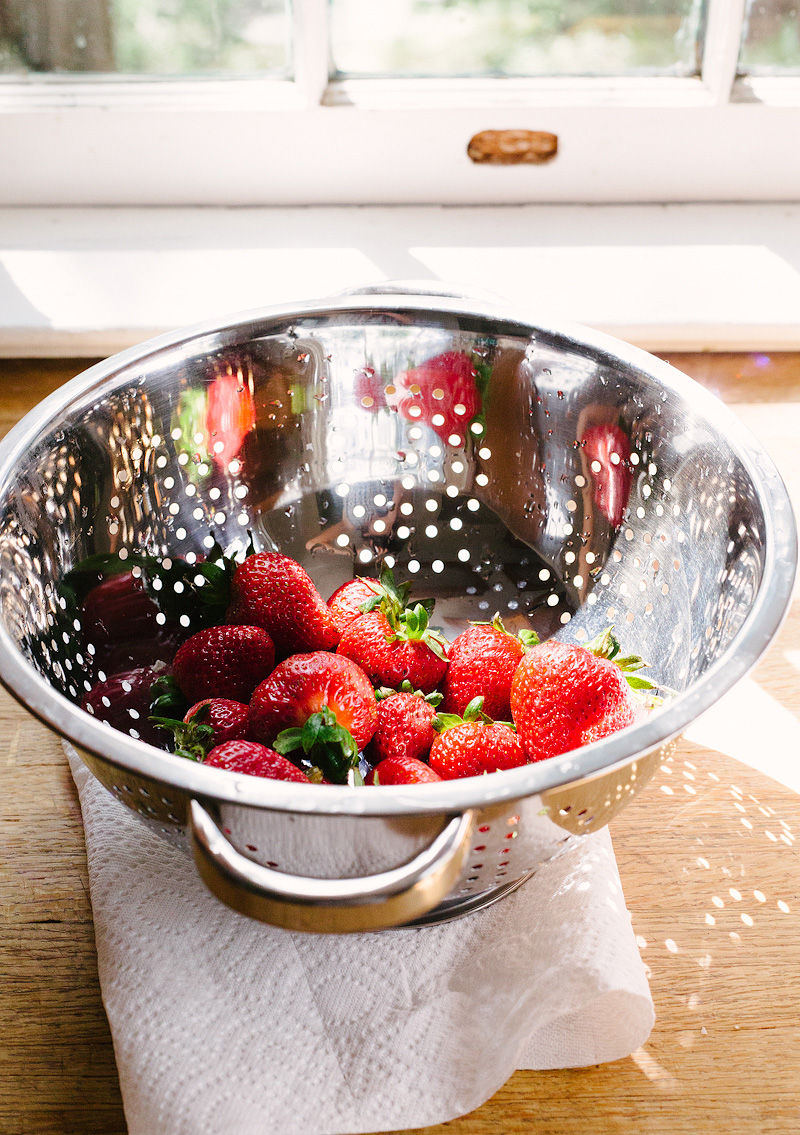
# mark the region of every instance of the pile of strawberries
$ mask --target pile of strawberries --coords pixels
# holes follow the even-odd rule
[[[280,553],[254,552],[238,564],[226,559],[195,569],[207,623],[179,644],[171,659],[101,677],[80,702],[85,710],[109,724],[184,757],[243,774],[302,782],[387,785],[433,782],[506,770],[563,753],[630,725],[642,711],[633,690],[652,686],[635,672],[644,664],[636,657],[621,658],[611,628],[586,646],[540,641],[532,630],[511,635],[499,619],[473,624],[450,644],[430,624],[433,600],[410,602],[411,583],[396,584],[391,571],[384,569],[380,579],[356,578],[343,585],[325,602],[300,564]],[[140,574],[125,572],[99,582],[83,600],[84,632],[106,642],[106,658],[119,657],[119,638],[138,626],[151,642],[173,643],[174,627],[157,613],[162,582],[145,587]]]

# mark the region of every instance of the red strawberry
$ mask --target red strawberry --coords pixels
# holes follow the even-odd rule
[[[208,697],[219,697],[246,702],[255,688],[272,671],[274,664],[274,646],[268,633],[259,627],[235,625],[213,627],[198,631],[183,644],[176,654],[173,666],[174,676],[181,690],[190,701],[195,702]]]
[[[264,627],[270,634],[279,658],[301,651],[334,650],[340,638],[340,631],[333,616],[308,575],[296,561],[279,553],[259,552],[247,557],[236,569],[231,583],[231,602],[225,619],[229,623]]]
[[[89,590],[83,601],[80,616],[84,644],[93,644],[95,665],[107,673],[115,673],[152,664],[159,660],[169,664],[186,634],[174,621],[161,625],[155,620],[159,609],[146,593],[141,576],[135,577],[132,572],[126,571],[105,578]]]
[[[82,627],[86,640],[98,646],[121,641],[151,637],[157,629],[156,617],[158,608],[145,592],[143,581],[128,571],[116,574],[104,579],[89,590],[84,599],[81,612]]]
[[[149,720],[157,693],[152,687],[164,676],[165,668],[143,667],[112,675],[96,684],[81,700],[81,707],[96,718],[127,734],[160,748],[170,748],[171,739],[168,734]]]
[[[184,723],[190,724],[195,720],[208,724],[213,731],[213,744],[219,745],[229,741],[245,739],[246,735],[249,710],[248,705],[234,700],[216,697],[202,700],[191,707],[183,719]]]
[[[414,688],[428,694],[439,685],[447,670],[447,643],[439,634],[428,627],[428,611],[419,603],[413,610],[406,612],[392,624],[382,610],[375,610],[352,621],[344,632],[337,650],[339,654],[351,659],[364,669],[374,684],[397,688],[406,680]]]
[[[531,649],[519,664],[512,683],[511,710],[522,742],[530,760],[540,760],[559,755],[611,734],[633,723],[638,714],[638,707],[630,689],[652,689],[652,683],[631,673],[626,679],[626,671],[635,671],[645,664],[634,655],[612,661],[619,654],[619,646],[610,629],[585,646],[563,643],[552,639]]]
[[[281,662],[254,692],[250,702],[248,732],[250,737],[271,744],[282,730],[292,727],[301,727],[309,717],[326,707],[331,709],[339,723],[349,730],[359,747],[363,748],[372,737],[377,723],[377,707],[373,688],[363,670],[347,658],[321,651],[295,655]]]
[[[376,761],[381,762],[388,758],[408,758],[421,759],[428,755],[435,736],[434,725],[436,714],[434,706],[422,693],[405,691],[389,692],[388,696],[381,697],[377,704],[377,726],[371,742],[371,752]],[[437,703],[441,695],[429,695]]]
[[[482,695],[484,712],[493,719],[510,720],[510,692],[513,675],[528,646],[539,642],[535,632],[525,631],[518,637],[507,632],[498,613],[492,623],[475,623],[455,639],[450,648],[448,669],[444,679],[442,709],[447,713],[461,715],[474,698]]]
[[[594,499],[601,512],[615,527],[621,524],[629,496],[633,475],[629,460],[631,445],[630,438],[620,427],[610,424],[600,424],[587,427],[581,440],[583,450],[590,467],[595,486]]]
[[[248,705],[223,698],[212,698],[203,700],[190,708],[182,720],[157,715],[151,718],[155,723],[172,732],[174,739],[172,752],[176,755],[189,759],[203,761],[214,746],[232,740],[245,739],[248,716]]]
[[[223,769],[241,774],[308,784],[308,777],[291,762],[270,748],[252,741],[232,740],[223,743],[212,749],[204,763],[209,766]]]
[[[440,715],[438,719],[439,732],[432,745],[429,761],[432,769],[443,779],[461,778],[519,767],[527,763],[524,750],[514,730],[507,724],[493,721],[481,712],[482,698],[476,698],[466,707],[463,718],[446,714]]]
[[[345,583],[335,591],[328,601],[328,607],[340,630],[344,631],[352,621],[363,613],[360,609],[363,604],[368,603],[381,593],[380,585],[377,580],[362,578],[356,578]]]
[[[366,785],[381,785],[385,786],[394,785],[440,782],[442,778],[424,762],[413,757],[399,755],[385,758],[365,778]]]
[[[396,393],[386,399],[408,420],[427,423],[443,440],[455,434],[463,441],[469,423],[481,410],[481,397],[476,383],[477,373],[472,357],[466,353],[450,351],[431,358],[414,369],[399,374],[394,381]]]

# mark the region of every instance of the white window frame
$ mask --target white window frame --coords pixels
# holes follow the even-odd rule
[[[735,78],[746,0],[711,0],[700,78],[578,78],[455,80],[329,80],[328,0],[294,0],[295,79],[290,82],[248,79],[224,81],[38,77],[0,83],[0,205],[135,205],[464,204],[558,202],[780,201],[800,199],[800,78]],[[485,166],[472,164],[466,153],[468,140],[481,129],[542,129],[559,135],[558,157],[543,166]]]

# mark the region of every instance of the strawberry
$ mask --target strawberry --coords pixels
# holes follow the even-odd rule
[[[611,734],[633,723],[639,711],[631,689],[653,689],[652,683],[633,673],[645,664],[636,656],[619,657],[619,645],[610,628],[585,646],[563,643],[552,639],[529,650],[520,663],[514,676],[511,693],[511,710],[523,745],[530,760],[540,760],[559,755]]]
[[[440,693],[426,696],[419,691],[413,692],[409,683],[404,683],[402,691],[382,690],[377,691],[377,726],[371,742],[371,752],[376,761],[381,762],[388,758],[404,758],[423,759],[428,753],[435,737],[434,724],[436,714],[435,707],[441,699]]]
[[[449,653],[449,665],[444,680],[442,709],[449,714],[462,714],[472,699],[482,695],[484,712],[492,718],[506,720],[510,718],[510,692],[513,675],[527,647],[539,642],[538,636],[532,631],[523,630],[518,637],[506,631],[498,613],[491,623],[474,623],[453,641]]]
[[[231,700],[220,698],[209,698],[192,705],[182,720],[154,715],[150,720],[173,733],[174,739],[173,754],[202,762],[212,748],[228,741],[245,739],[248,716],[248,705]]]
[[[205,765],[247,775],[308,784],[309,780],[305,774],[287,759],[268,747],[252,741],[240,740],[230,740],[214,747],[204,762]]]
[[[422,783],[440,782],[442,778],[432,769],[422,761],[411,756],[396,755],[382,760],[365,778],[365,785],[381,785],[385,786]]]
[[[81,610],[82,627],[86,640],[97,646],[151,637],[157,629],[156,616],[159,609],[146,593],[141,575],[137,578],[129,570],[105,578],[89,590],[84,599]]]
[[[364,669],[374,684],[398,688],[405,680],[424,693],[430,693],[438,686],[445,674],[448,666],[447,643],[439,633],[429,628],[427,608],[418,603],[414,608],[391,620],[382,610],[374,610],[352,621],[343,633],[337,652],[355,662]]]
[[[379,580],[358,577],[342,585],[328,600],[328,605],[342,631],[358,616],[380,608],[393,625],[408,611],[408,601],[412,585],[410,581],[397,585],[391,568],[383,567]],[[433,600],[425,600],[422,604],[431,615],[433,608]]]
[[[371,739],[377,724],[377,707],[373,689],[364,671],[349,659],[321,651],[293,656],[279,664],[270,676],[258,686],[250,702],[248,737],[276,747],[281,754],[298,753],[298,759],[320,768],[329,779],[343,781],[358,764],[358,753]]]
[[[463,441],[469,422],[481,411],[481,398],[477,383],[478,373],[472,357],[462,352],[449,351],[427,360],[417,367],[397,375],[394,381],[395,394],[387,397],[387,402],[408,419],[428,425],[444,440],[455,434]]]
[[[478,696],[467,706],[462,717],[446,714],[439,715],[437,722],[438,733],[432,745],[429,761],[431,768],[443,779],[455,779],[519,767],[527,763],[525,753],[515,731],[506,723],[493,721],[482,712],[482,699]]]
[[[375,580],[357,577],[345,583],[332,594],[328,601],[328,608],[342,633],[352,621],[363,613],[361,607],[375,598],[380,592],[380,584]]]
[[[190,701],[195,702],[208,697],[219,697],[246,702],[255,688],[273,670],[275,655],[272,639],[261,627],[236,625],[206,628],[195,633],[178,650],[173,665],[174,676],[181,690]]]
[[[169,748],[169,737],[150,720],[154,707],[181,713],[185,705],[176,691],[164,693],[164,687],[170,684],[165,679],[166,667],[162,666],[142,667],[112,675],[97,682],[81,701],[81,707],[93,716],[114,728],[159,748]]]
[[[189,724],[196,720],[206,722],[213,730],[214,744],[218,745],[231,740],[244,740],[246,735],[249,708],[247,704],[229,699],[216,697],[202,700],[191,707],[183,719],[184,723]]]
[[[231,584],[231,602],[226,615],[227,623],[261,626],[270,633],[279,659],[298,652],[334,650],[341,633],[333,616],[308,575],[296,561],[279,553],[259,552],[247,557],[236,569]]]
[[[581,440],[581,445],[594,479],[594,500],[600,510],[612,525],[619,526],[623,519],[633,478],[633,472],[629,462],[631,443],[627,434],[618,426],[610,424],[596,424],[586,429]]]
[[[109,674],[154,664],[157,660],[169,664],[187,633],[175,621],[162,625],[157,622],[158,608],[146,592],[142,575],[135,576],[131,571],[123,571],[103,579],[87,591],[80,609],[82,636],[85,648],[92,644],[94,665]]]

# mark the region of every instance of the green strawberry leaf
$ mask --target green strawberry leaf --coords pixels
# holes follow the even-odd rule
[[[438,713],[434,719],[433,724],[434,729],[440,733],[457,726],[464,724],[464,719],[456,714]]]
[[[391,641],[402,640],[424,642],[433,653],[443,661],[447,661],[448,657],[447,652],[448,643],[439,631],[429,626],[429,613],[427,609],[421,602],[405,611]]]
[[[174,734],[175,742],[174,755],[201,762],[205,760],[215,743],[214,727],[204,721],[210,712],[210,708],[207,704],[200,707],[188,722],[181,720],[159,716],[152,716],[148,719],[161,728],[168,729]]]
[[[271,746],[282,755],[286,756],[306,771],[310,768],[321,770],[322,775],[334,783],[344,784],[349,782],[349,772],[358,768],[359,758],[358,747],[351,733],[339,723],[330,708],[326,707],[316,714],[312,714],[301,728],[292,728],[282,731]]]
[[[528,648],[539,645],[541,640],[536,632],[531,629],[524,629],[519,632],[517,636],[523,647]]]
[[[620,657],[619,653],[621,649],[620,643],[613,634],[613,624],[585,645],[597,656],[611,660],[620,668],[630,688],[636,691],[643,690],[648,691],[658,688],[657,684],[640,675],[634,673],[650,665],[638,655],[627,655]]]
[[[468,723],[479,722],[486,724],[494,724],[493,719],[483,712],[484,697],[480,695],[472,699],[465,708],[462,717],[456,714],[438,713],[432,723],[435,730],[440,733],[457,726]],[[499,722],[499,724],[510,724],[505,722]]]
[[[634,690],[653,690],[658,688],[657,684],[644,677],[629,674],[625,674],[626,683]]]
[[[398,689],[387,687],[378,687],[375,691],[376,700],[381,701],[397,693],[410,693],[421,698],[429,704],[434,707],[438,706],[443,699],[444,695],[438,691],[434,691],[426,695],[422,690],[414,688],[409,680],[405,679],[400,685]]]
[[[150,710],[159,715],[172,718],[183,718],[189,708],[189,703],[181,691],[172,675],[163,675],[154,681],[150,688]]]
[[[612,660],[618,655],[621,648],[619,642],[613,633],[614,627],[612,624],[589,641],[583,644],[585,648],[598,657],[604,658]]]
[[[463,712],[463,721],[479,720],[483,715],[482,709],[485,698],[481,695],[474,698],[468,703]]]

